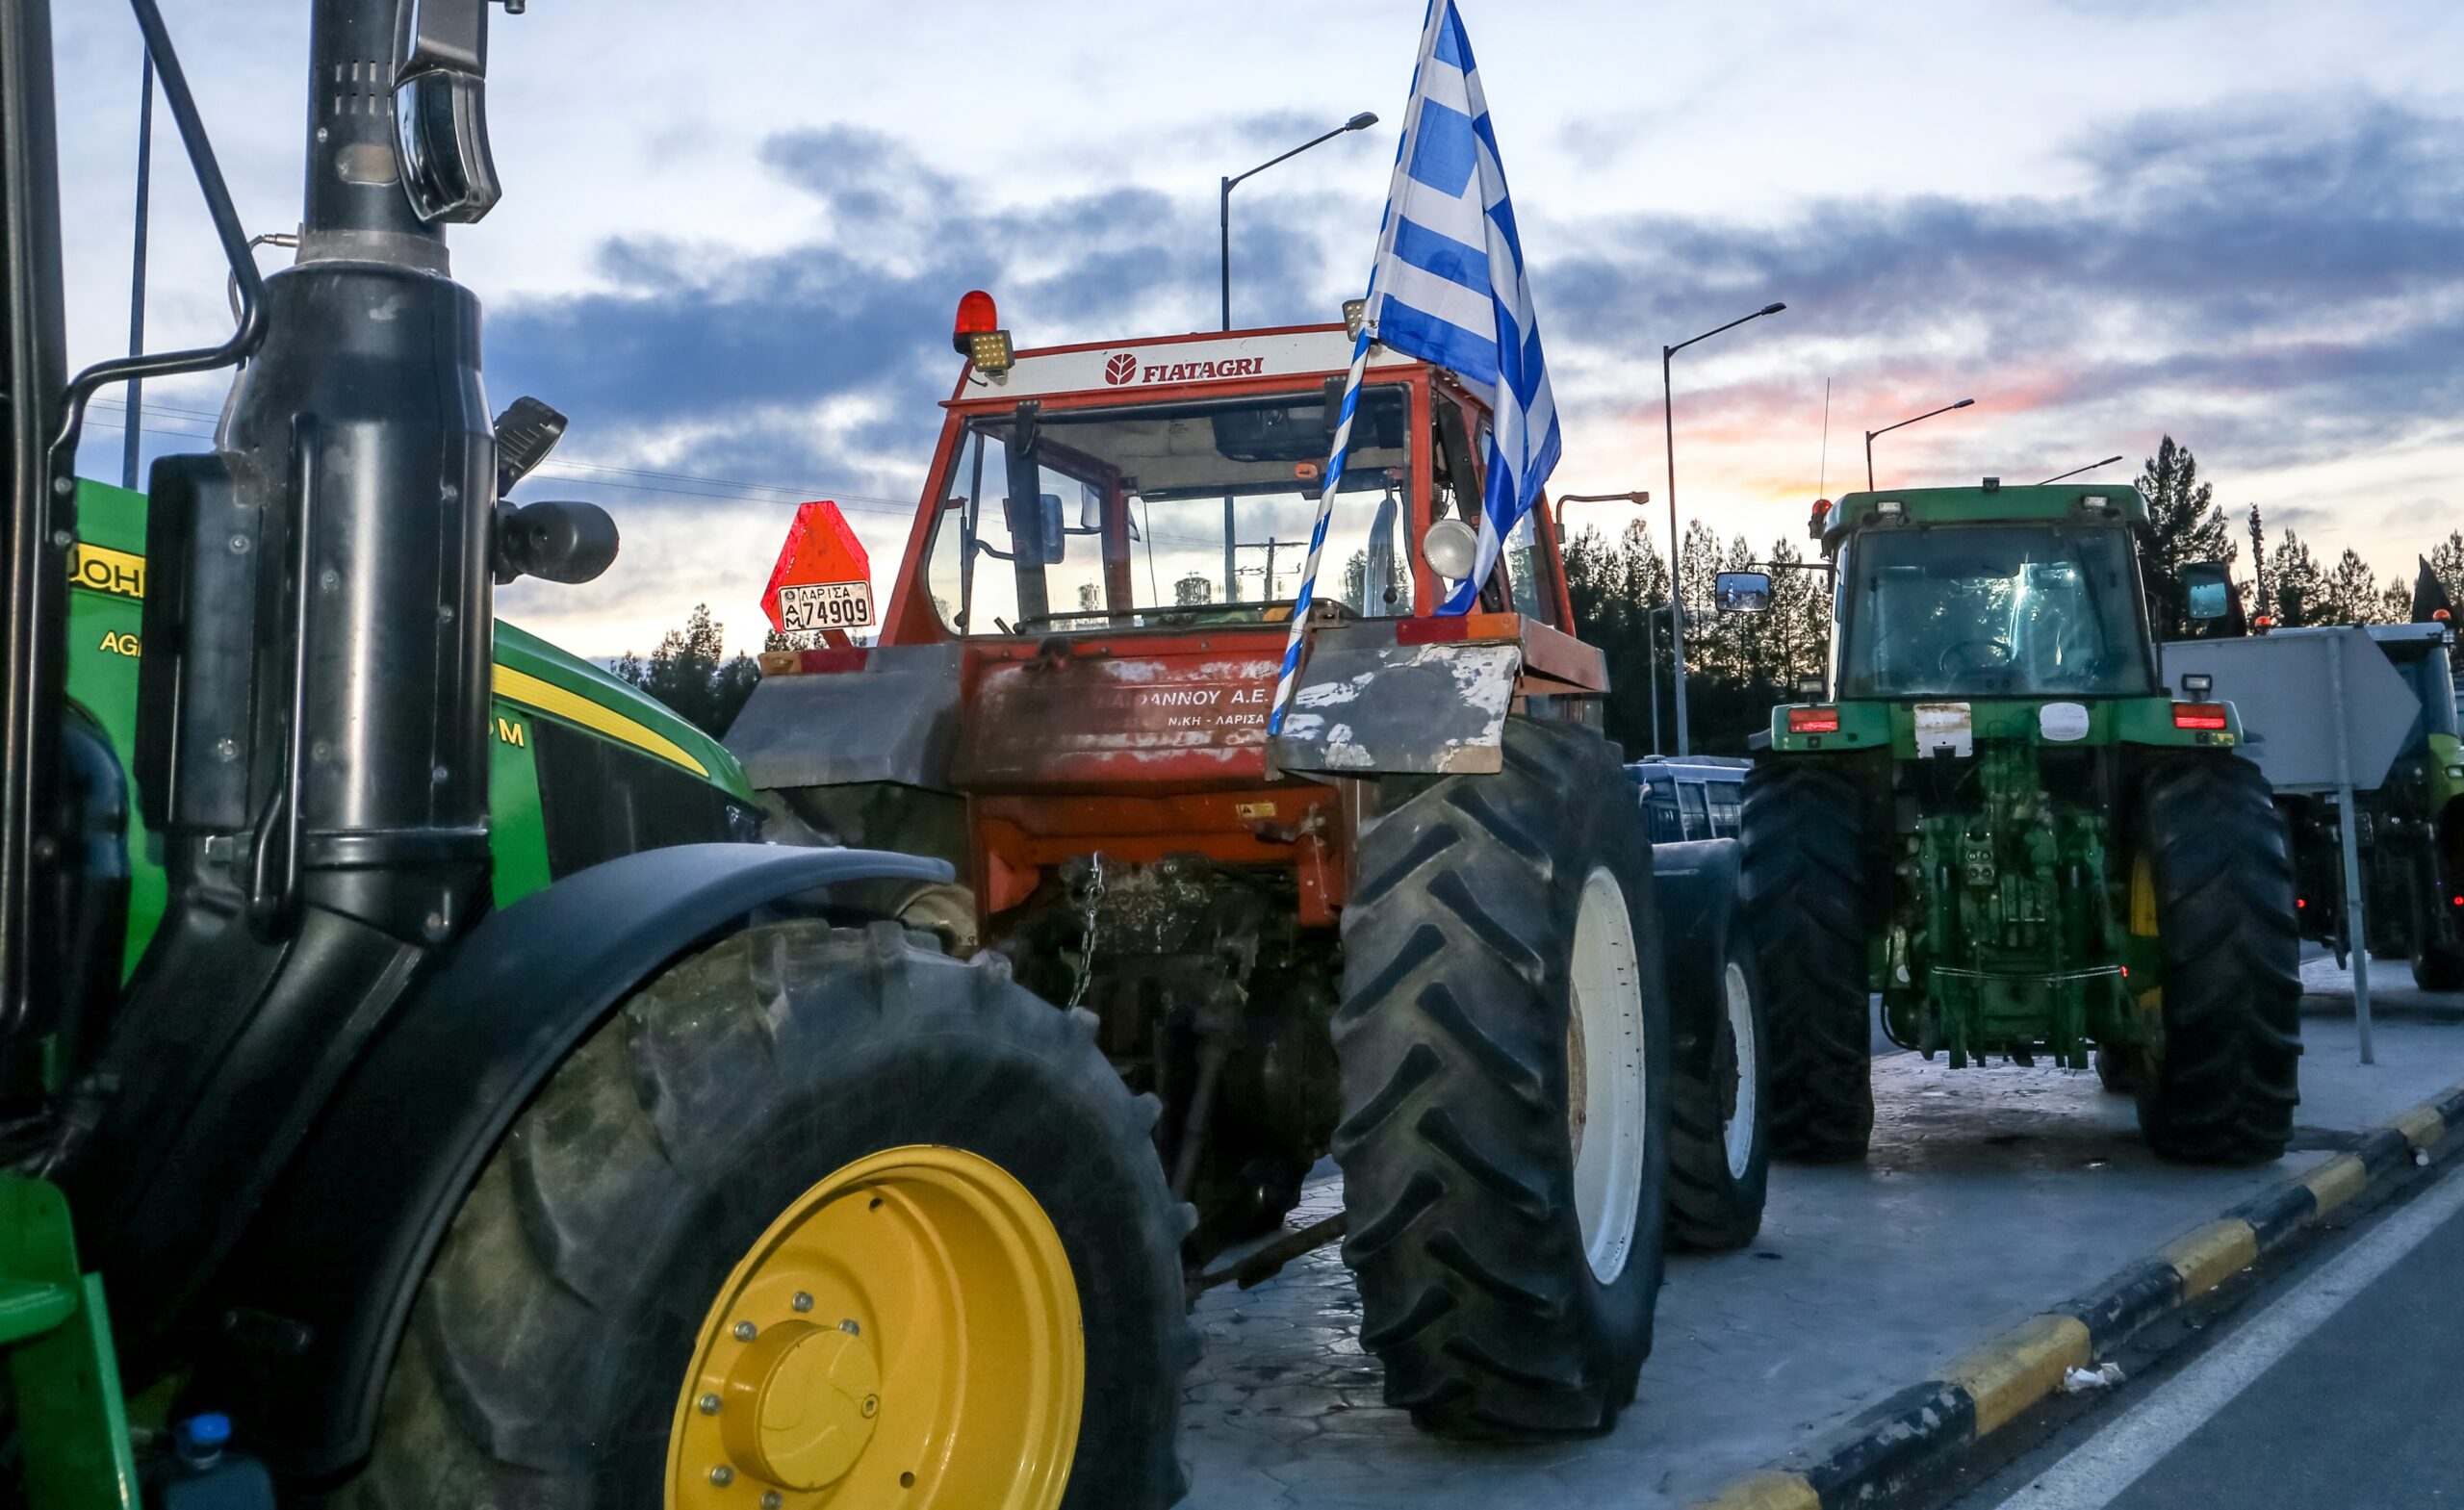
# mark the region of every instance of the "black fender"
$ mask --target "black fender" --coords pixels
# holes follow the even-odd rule
[[[1673,1031],[1682,1054],[1697,1053],[1724,1011],[1723,963],[1736,909],[1740,851],[1737,839],[1717,839],[1656,844],[1653,848],[1656,897],[1660,916]]]
[[[372,1040],[246,1229],[218,1283],[183,1407],[229,1413],[245,1446],[287,1475],[317,1478],[347,1470],[370,1452],[383,1385],[426,1268],[466,1190],[514,1117],[575,1047],[642,982],[758,909],[840,884],[886,879],[951,880],[949,866],[924,857],[854,850],[711,843],[648,850],[587,868],[482,919]]]

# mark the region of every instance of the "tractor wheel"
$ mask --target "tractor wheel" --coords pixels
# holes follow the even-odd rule
[[[2289,1141],[2297,1095],[2299,950],[2292,871],[2283,831],[2271,806],[2269,784],[2257,766],[2236,755],[2169,760],[2150,775],[2142,792],[2138,832],[2155,888],[2161,960],[2162,1041],[2150,1053],[2139,1092],[2139,1122],[2152,1148],[2164,1158],[2201,1163],[2250,1164],[2278,1159]]]
[[[2142,1051],[2134,1045],[2098,1045],[2094,1052],[2093,1064],[2102,1089],[2108,1093],[2119,1095],[2135,1095],[2145,1077]]]
[[[2433,942],[2423,945],[2417,952],[2413,963],[2413,971],[2418,988],[2426,991],[2450,992],[2464,990],[2464,949],[2450,943]]]
[[[1386,1398],[1428,1430],[1462,1437],[1527,1437],[1606,1430],[1630,1396],[1650,1342],[1662,1264],[1670,1040],[1649,853],[1630,785],[1606,742],[1580,727],[1518,719],[1506,723],[1502,772],[1442,778],[1399,800],[1360,839],[1357,884],[1343,912],[1344,999],[1333,1024],[1344,1113],[1333,1140],[1349,1221],[1343,1258],[1355,1272],[1363,1307],[1361,1344],[1383,1363]]]
[[[1092,1016],[1054,1009],[1013,984],[997,964],[950,960],[892,922],[853,929],[798,920],[752,927],[678,964],[635,994],[559,1068],[507,1133],[454,1217],[421,1291],[385,1392],[374,1456],[341,1502],[374,1510],[523,1506],[558,1510],[679,1510],[787,1502],[909,1506],[1164,1507],[1182,1493],[1174,1444],[1179,1379],[1197,1349],[1184,1308],[1178,1250],[1187,1212],[1170,1201],[1149,1139],[1154,1102],[1132,1098],[1092,1043]]]
[[[1668,964],[1677,1048],[1672,1086],[1668,1239],[1675,1247],[1696,1251],[1731,1251],[1747,1245],[1758,1234],[1767,1190],[1768,1146],[1764,1007],[1754,951],[1741,923],[1732,926],[1715,950],[1682,944]]]
[[[1668,1240],[1674,1248],[1720,1252],[1745,1246],[1758,1232],[1767,1190],[1767,1051],[1759,971],[1747,930],[1736,909],[1738,846],[1733,838],[1654,845],[1656,901],[1665,943],[1673,1048]]]
[[[1866,954],[1872,905],[1861,826],[1861,793],[1848,778],[1818,759],[1787,758],[1758,762],[1746,776],[1741,827],[1740,903],[1761,968],[1770,1061],[1767,1087],[1773,1153],[1784,1159],[1853,1162],[1865,1156],[1873,1124]]]

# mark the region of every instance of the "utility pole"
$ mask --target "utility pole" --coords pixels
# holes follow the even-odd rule
[[[129,356],[141,356],[143,347],[150,186],[150,146],[152,107],[155,89],[153,64],[149,47],[143,52],[138,141],[129,345]],[[128,491],[137,491],[141,441],[141,379],[131,379],[127,386],[121,486]]]

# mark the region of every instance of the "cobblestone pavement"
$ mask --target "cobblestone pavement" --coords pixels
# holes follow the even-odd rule
[[[1196,1510],[1512,1507],[1523,1510],[1683,1505],[1931,1369],[1998,1329],[2072,1293],[2415,1102],[2464,1078],[2464,1016],[2394,1012],[2376,1024],[2377,1065],[2358,1066],[2353,1023],[2328,997],[2310,1002],[2296,1150],[2277,1165],[2233,1171],[2159,1164],[2139,1142],[2128,1101],[2101,1093],[2092,1073],[2001,1065],[1955,1072],[1900,1051],[1876,1056],[1878,1119],[1872,1158],[1861,1166],[1775,1166],[1762,1237],[1741,1254],[1672,1258],[1658,1309],[1657,1339],[1633,1404],[1607,1437],[1533,1446],[1463,1446],[1427,1438],[1380,1403],[1380,1369],[1357,1345],[1358,1301],[1335,1249],[1319,1249],[1256,1290],[1210,1292],[1196,1310],[1208,1349],[1190,1376],[1183,1432]],[[1305,1223],[1338,1209],[1340,1185],[1323,1165],[1293,1220]],[[2380,962],[2373,985],[2411,985],[2401,963]],[[2331,963],[2311,987],[2333,990]]]

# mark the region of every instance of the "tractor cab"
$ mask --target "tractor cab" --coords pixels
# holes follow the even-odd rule
[[[2153,696],[2158,678],[2132,533],[2146,523],[2145,503],[2135,489],[2054,488],[1912,490],[1893,495],[1850,495],[1831,513],[1822,545],[1838,571],[1833,684],[1842,700],[1923,697],[2076,699]]]
[[[1091,833],[1021,842],[1064,821],[1043,797],[1062,793],[1177,805],[1141,817],[1142,834],[1106,841],[1152,859],[1202,830],[1224,857],[1290,859],[1287,833],[1334,796],[1301,771],[1495,769],[1500,725],[1518,695],[1605,692],[1601,655],[1573,640],[1563,572],[1547,508],[1535,508],[1508,539],[1473,612],[1440,619],[1435,609],[1473,562],[1489,413],[1480,397],[1446,371],[1373,346],[1355,418],[1349,463],[1331,511],[1312,613],[1311,650],[1284,739],[1268,736],[1274,683],[1300,585],[1353,339],[1341,323],[1014,349],[987,294],[962,301],[953,344],[968,357],[950,395],[921,500],[872,645],[818,644],[763,655],[763,680],[729,738],[778,808],[831,837],[859,843],[883,815],[974,799],[974,843],[941,822],[945,857],[976,866],[980,898],[994,911],[1022,898],[1048,865],[1095,847]],[[1206,793],[1203,814],[1181,799]]]
[[[972,354],[954,393],[881,644],[889,645],[1285,624],[1298,593],[1352,342],[1342,326],[1321,325],[1010,351],[1004,331]],[[1447,372],[1375,347],[1369,363],[1346,472],[1332,510],[1317,601],[1329,620],[1408,618],[1430,611],[1449,574],[1468,569],[1444,530],[1434,559],[1423,546],[1431,525],[1449,518],[1475,525],[1488,415],[1483,402]],[[1483,606],[1566,624],[1565,595],[1553,550],[1527,520],[1483,595]],[[970,294],[956,340],[972,346],[967,316],[991,319],[989,298]]]

